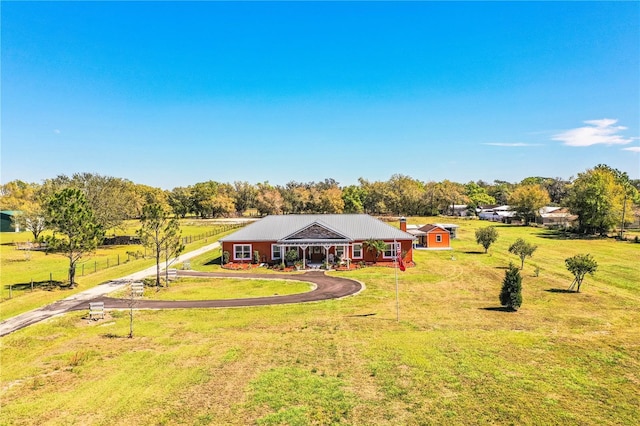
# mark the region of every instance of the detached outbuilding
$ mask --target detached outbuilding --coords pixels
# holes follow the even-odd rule
[[[20,211],[13,211],[7,210],[0,212],[0,232],[20,232],[19,226],[14,222],[13,218],[21,213]]]
[[[451,250],[450,239],[451,241],[451,235],[450,231],[440,226],[432,224],[427,224],[418,229],[422,234],[418,236],[419,242],[423,249],[440,250]]]

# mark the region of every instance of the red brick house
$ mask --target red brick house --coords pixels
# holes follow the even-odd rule
[[[284,254],[292,249],[298,251],[298,257],[306,263],[317,263],[338,258],[347,259],[351,262],[374,262],[374,255],[366,249],[364,243],[367,239],[383,240],[387,245],[387,250],[376,260],[381,261],[393,261],[396,251],[394,244],[399,244],[405,262],[412,262],[412,243],[416,237],[366,214],[309,214],[307,215],[276,215],[268,216],[243,228],[232,234],[220,239],[223,251],[229,252],[229,261],[249,263],[254,259],[254,252],[257,251],[261,262],[271,264],[284,262]]]

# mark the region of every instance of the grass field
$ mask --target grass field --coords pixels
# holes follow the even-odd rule
[[[2,424],[122,424],[302,425],[311,424],[386,425],[463,424],[504,424],[635,425],[640,417],[640,245],[607,239],[575,240],[540,229],[499,225],[500,239],[485,255],[474,240],[474,231],[486,222],[462,221],[453,252],[416,252],[416,267],[399,274],[400,322],[396,321],[394,270],[386,268],[369,268],[336,274],[363,281],[367,289],[355,297],[318,303],[235,309],[211,309],[142,311],[135,314],[136,337],[128,340],[129,313],[112,311],[105,320],[95,322],[84,319],[86,312],[71,313],[2,337]],[[517,313],[500,311],[498,297],[506,265],[519,260],[506,249],[519,236],[539,246],[532,258],[526,260],[523,274],[523,305]],[[591,253],[600,265],[595,277],[587,277],[581,294],[563,292],[573,279],[564,266],[564,259],[576,253]],[[210,261],[217,253],[192,261],[192,267],[217,269]],[[429,223],[429,218],[410,219],[410,223]]]
[[[26,252],[15,248],[15,242],[26,242],[33,238],[31,233],[23,232],[19,233],[0,233],[0,320],[40,307],[107,281],[127,275],[153,265],[154,259],[141,257],[137,259],[127,256],[127,252],[137,252],[144,253],[144,248],[139,245],[113,246],[101,247],[78,264],[76,281],[78,285],[75,289],[69,289],[67,284],[68,270],[68,260],[65,256],[37,251]],[[223,232],[207,238],[195,239],[196,237],[219,229],[219,224],[211,221],[188,219],[181,223],[182,236],[194,237],[194,241],[186,245],[186,251],[194,250],[211,243],[232,231]],[[124,235],[134,235],[137,221],[127,221],[127,227],[117,233]],[[34,281],[33,292],[31,286],[32,278]],[[49,285],[51,276],[54,285]],[[107,258],[111,265],[107,268]],[[93,267],[97,265],[95,273]]]

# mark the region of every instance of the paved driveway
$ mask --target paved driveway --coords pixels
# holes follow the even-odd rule
[[[356,294],[364,288],[360,282],[354,280],[326,275],[323,271],[309,271],[303,274],[263,274],[213,273],[190,271],[178,271],[178,276],[230,278],[229,277],[244,279],[271,279],[305,281],[315,284],[315,288],[308,292],[288,295],[251,298],[217,300],[177,301],[141,300],[136,302],[136,309],[198,308],[245,307],[310,302],[326,300],[339,298]],[[117,299],[104,296],[92,300],[105,302],[105,309],[121,309],[128,308],[129,299]],[[77,310],[88,309],[88,302],[70,308],[70,310]]]

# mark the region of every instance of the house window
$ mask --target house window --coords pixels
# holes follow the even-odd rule
[[[272,251],[271,256],[272,260],[280,259],[282,258],[281,251],[281,246],[275,244],[271,246]]]
[[[342,259],[344,258],[345,248],[344,246],[337,246],[335,251],[336,255],[337,258]]]
[[[234,245],[234,260],[250,260],[251,258],[251,245],[247,244],[248,245],[237,244],[239,245]]]
[[[436,242],[440,243],[441,241],[442,243],[442,235],[436,235]]]
[[[353,247],[353,258],[360,259],[363,257],[362,248],[362,244],[354,244]]]
[[[383,254],[383,258],[391,258],[395,257],[396,253],[396,244],[392,243],[386,243],[386,247],[384,252]],[[399,247],[399,243],[397,243],[398,245]]]

